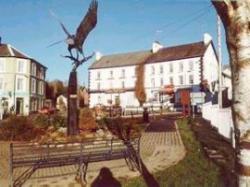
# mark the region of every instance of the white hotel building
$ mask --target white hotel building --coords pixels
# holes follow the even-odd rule
[[[199,86],[202,81],[206,80],[211,91],[218,79],[218,61],[215,49],[212,41],[212,37],[208,34],[204,34],[203,40],[199,42],[169,47],[164,47],[157,42],[153,43],[151,50],[102,56],[98,53],[96,56],[96,60],[89,68],[89,83],[90,103],[90,107],[93,107],[98,104],[109,105],[109,99],[115,104],[115,99],[119,97],[121,107],[135,106],[139,106],[139,103],[134,95],[136,78],[135,71],[137,65],[143,62],[145,63],[145,78],[144,85],[147,96],[147,102],[155,98],[159,100],[159,93],[165,87],[163,86],[174,84],[175,90],[179,88],[191,88],[194,90],[199,90]]]

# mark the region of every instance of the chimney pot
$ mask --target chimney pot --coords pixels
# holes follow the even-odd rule
[[[100,60],[102,58],[102,54],[98,51],[96,52],[95,53],[95,57],[96,61]]]
[[[155,53],[156,53],[162,48],[164,47],[157,41],[155,41],[154,43],[153,41],[152,48],[152,52]]]
[[[204,33],[203,40],[204,44],[207,45],[212,41],[212,36],[210,34],[206,33]]]

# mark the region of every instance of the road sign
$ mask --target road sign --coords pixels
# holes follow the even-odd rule
[[[192,106],[193,105],[200,104],[205,102],[205,93],[203,92],[192,92],[190,93],[191,101]]]

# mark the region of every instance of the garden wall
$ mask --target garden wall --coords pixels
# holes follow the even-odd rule
[[[211,101],[207,103],[203,104],[202,109],[202,117],[207,120],[210,121],[211,125],[217,128],[219,133],[222,135],[226,138],[230,140],[233,144],[234,146],[234,138],[233,134],[234,130],[232,116],[231,108],[219,108],[219,105],[212,105]]]

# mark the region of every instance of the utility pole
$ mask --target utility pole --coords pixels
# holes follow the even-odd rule
[[[218,86],[218,100],[219,108],[222,108],[222,59],[221,42],[221,21],[219,15],[217,15],[217,33],[218,41],[217,39],[218,43],[218,62],[219,60],[218,75],[219,73],[218,78],[219,83]]]

